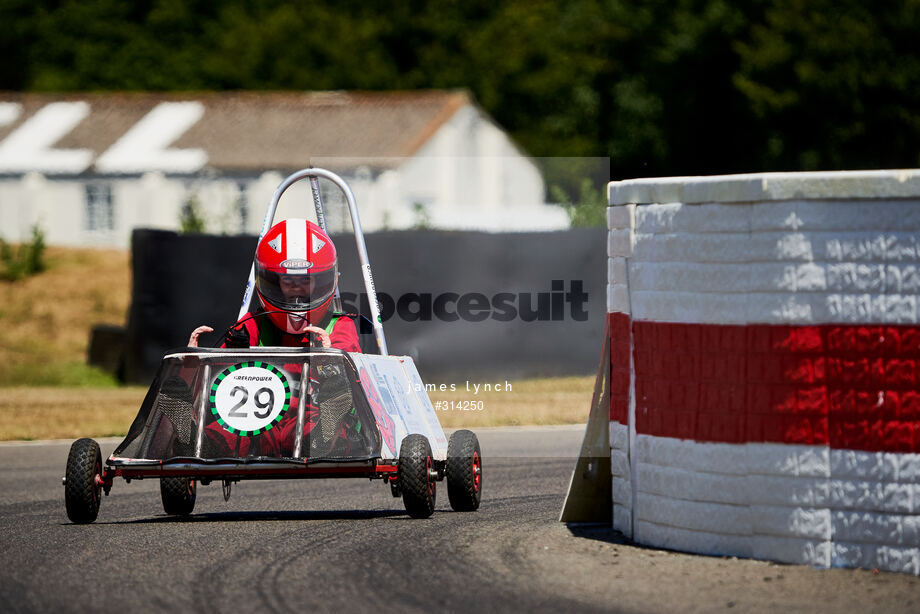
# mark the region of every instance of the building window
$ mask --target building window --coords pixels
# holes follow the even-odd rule
[[[86,203],[86,228],[90,231],[109,231],[114,230],[114,210],[111,185],[107,183],[89,183],[85,185]]]

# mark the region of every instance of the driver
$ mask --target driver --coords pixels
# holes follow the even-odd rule
[[[222,348],[242,348],[258,346],[294,346],[319,347],[322,342],[318,327],[328,335],[332,347],[351,352],[360,352],[358,333],[352,319],[331,309],[337,283],[337,257],[335,248],[329,236],[313,222],[301,219],[289,219],[273,226],[260,241],[255,255],[256,294],[262,310],[256,313],[247,313],[225,333]],[[196,347],[200,333],[213,331],[212,327],[202,326],[193,331],[188,346]]]
[[[353,319],[331,310],[337,284],[337,253],[330,238],[318,225],[303,219],[288,219],[273,226],[259,242],[255,257],[255,289],[262,312],[247,313],[226,332],[221,348],[244,348],[258,346],[319,347],[322,343],[322,332],[326,334],[332,347],[351,352],[360,352],[359,338]],[[290,453],[288,448],[293,439],[294,411],[273,429],[260,438],[261,453],[271,455]],[[220,435],[233,455],[246,456],[249,452],[249,438],[239,438],[212,423],[207,428],[210,435]],[[208,327],[199,327],[192,335],[189,345],[197,345],[198,334],[212,330]],[[312,428],[313,415],[307,418],[308,428]]]
[[[255,256],[256,293],[264,314],[247,314],[226,333],[223,347],[277,346],[319,346],[319,336],[310,327],[319,327],[329,335],[332,347],[354,352],[360,352],[357,330],[352,320],[331,310],[337,283],[337,254],[330,237],[315,223],[301,219],[291,219],[279,223],[272,227],[259,243]]]

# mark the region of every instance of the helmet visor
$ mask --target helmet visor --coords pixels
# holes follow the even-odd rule
[[[277,273],[257,266],[257,275],[256,286],[262,297],[275,307],[288,311],[301,312],[309,311],[322,305],[331,297],[335,289],[337,270],[336,266],[324,271],[297,273],[299,274]]]

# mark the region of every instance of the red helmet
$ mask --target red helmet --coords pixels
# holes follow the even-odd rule
[[[274,225],[264,236],[257,247],[255,261],[256,289],[259,300],[274,325],[282,330],[295,334],[304,332],[305,326],[319,324],[330,308],[337,283],[337,258],[335,248],[329,236],[318,225],[303,219],[289,219]]]

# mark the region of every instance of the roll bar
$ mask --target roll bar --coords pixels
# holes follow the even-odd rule
[[[354,195],[347,183],[337,174],[328,170],[317,168],[309,168],[295,172],[282,181],[276,189],[268,206],[259,237],[260,241],[273,225],[274,216],[281,197],[290,186],[306,177],[310,179],[317,219],[321,228],[326,231],[324,206],[320,195],[318,178],[327,179],[337,186],[343,193],[346,199],[355,235],[355,239],[365,287],[369,303],[373,328],[378,347],[381,355],[389,355],[380,318],[380,311],[365,242]],[[248,310],[254,289],[255,277],[254,262],[251,267],[238,319],[242,318]],[[340,296],[337,287],[336,300]]]

